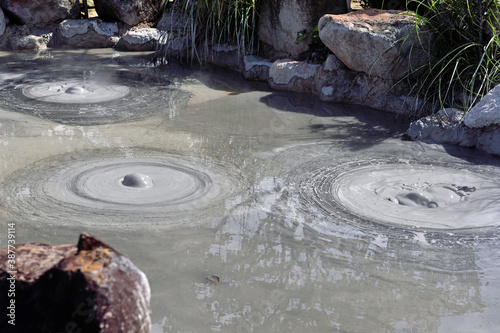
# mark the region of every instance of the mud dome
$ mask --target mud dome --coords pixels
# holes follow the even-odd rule
[[[186,103],[189,98],[190,94],[171,84],[166,79],[157,81],[145,80],[139,73],[102,70],[94,71],[87,70],[67,72],[67,71],[47,74],[38,71],[22,76],[0,79],[0,99],[5,109],[36,116],[63,124],[84,126],[89,125],[97,125],[144,119],[160,112],[167,112]]]
[[[29,212],[35,212],[35,219],[66,222],[70,221],[85,225],[113,227],[134,224],[140,225],[161,221],[161,225],[167,226],[184,221],[188,214],[193,222],[193,211],[195,206],[198,214],[206,214],[219,208],[219,203],[223,202],[229,195],[236,193],[241,182],[238,172],[227,165],[222,166],[213,161],[192,157],[140,149],[135,149],[125,152],[118,152],[107,150],[64,155],[50,161],[42,161],[13,177],[3,188],[4,195],[9,198],[16,214],[19,218],[34,219]]]
[[[378,156],[372,153],[353,156],[347,154],[327,160],[310,161],[297,166],[286,182],[292,185],[289,189],[291,197],[297,196],[305,212],[319,209],[318,213],[332,221],[331,225],[323,223],[319,225],[312,224],[323,231],[332,231],[339,228],[339,222],[367,231],[401,236],[407,236],[417,231],[440,233],[451,235],[475,235],[493,233],[500,225],[500,217],[498,209],[500,202],[500,177],[497,167],[471,164],[459,160],[439,161],[432,160],[432,155],[419,157],[403,156]],[[284,154],[288,160],[292,155],[301,156],[303,148],[296,148]],[[321,150],[321,146],[311,146],[310,150],[317,151]],[[396,149],[394,155],[399,155]]]

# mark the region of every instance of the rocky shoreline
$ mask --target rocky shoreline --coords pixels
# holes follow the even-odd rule
[[[236,46],[224,44],[211,45],[207,62],[239,72],[247,79],[267,82],[272,89],[316,94],[322,101],[366,105],[375,109],[411,117],[422,113],[425,107],[416,96],[412,96],[410,87],[402,80],[408,67],[417,66],[428,59],[430,38],[417,38],[414,33],[416,22],[409,16],[401,15],[402,11],[372,9],[351,11],[345,0],[332,1],[320,6],[308,1],[304,3],[294,0],[280,0],[273,6],[263,6],[259,26],[259,38],[264,50],[255,55],[243,55]],[[185,31],[187,18],[172,10],[163,11],[166,0],[125,0],[94,1],[98,17],[82,19],[78,0],[46,0],[56,9],[48,13],[44,6],[34,4],[27,6],[23,0],[0,0],[0,50],[43,50],[48,48],[71,49],[112,48],[122,51],[161,51],[161,56],[180,58],[189,53],[189,37]],[[444,110],[435,115],[420,119],[411,124],[407,134],[411,139],[429,142],[448,143],[477,148],[500,156],[500,116],[496,102],[500,91],[494,89],[488,98],[489,102],[474,111],[475,122],[466,123],[459,111],[448,112]],[[300,43],[296,42],[297,32],[309,29],[318,23],[319,36],[330,52],[324,62],[301,61],[311,42],[307,39]],[[409,57],[409,49],[418,46],[420,57]],[[487,117],[487,124],[480,118]]]

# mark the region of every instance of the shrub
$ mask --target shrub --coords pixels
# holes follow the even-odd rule
[[[414,0],[418,7],[417,13],[408,14],[424,20],[434,35],[432,49],[435,53],[430,62],[423,67],[411,69],[413,73],[420,72],[418,76],[409,76],[415,92],[422,96],[426,102],[431,104],[435,112],[438,108],[451,107],[460,108],[467,111],[495,85],[500,83],[500,39],[498,34],[499,20],[498,5],[495,0]]]
[[[252,50],[256,44],[258,0],[172,0],[165,4],[187,18],[184,29],[191,41],[191,58],[197,58],[201,63],[207,56],[208,44],[227,43],[238,46],[240,51],[246,54]]]

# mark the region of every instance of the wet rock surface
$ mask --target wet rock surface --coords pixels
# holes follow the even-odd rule
[[[411,123],[406,133],[411,139],[431,143],[438,143],[451,144],[465,147],[476,148],[495,155],[500,155],[500,126],[495,124],[482,127],[474,128],[468,127],[463,120],[464,117],[463,112],[452,109],[444,109],[434,115],[422,118]]]
[[[428,60],[428,46],[430,42],[430,35],[421,33],[417,36],[415,28],[417,24],[413,18],[402,14],[404,12],[393,10],[381,11],[377,9],[366,9],[368,10],[355,11],[341,15],[324,15],[319,22],[319,36],[324,44],[350,69],[357,72],[363,72],[373,76],[389,79],[398,80],[405,76],[410,68],[417,68]],[[410,60],[410,50],[412,51]]]
[[[0,5],[8,16],[15,22],[19,24],[26,24],[31,25],[55,23],[60,20],[71,18],[78,18],[80,14],[79,0],[34,0],[30,1],[20,0],[0,0]]]
[[[104,243],[87,233],[83,233],[80,237],[78,245],[63,245],[53,246],[37,243],[29,243],[16,246],[16,306],[16,326],[7,323],[8,318],[5,314],[0,317],[0,331],[5,332],[120,332],[150,332],[151,327],[149,303],[150,297],[149,283],[145,275],[129,260]],[[2,290],[6,290],[12,276],[7,267],[7,247],[0,250],[1,265],[0,270],[0,283]],[[2,297],[0,303],[3,309],[7,308],[8,298]]]

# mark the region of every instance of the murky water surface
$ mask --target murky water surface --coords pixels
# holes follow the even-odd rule
[[[151,307],[155,332],[493,332],[500,326],[500,160],[475,151],[406,141],[401,138],[406,127],[397,117],[358,106],[325,104],[308,95],[271,91],[264,85],[242,81],[238,75],[220,70],[195,71],[186,66],[173,63],[156,67],[150,62],[151,54],[88,51],[0,54],[0,222],[5,237],[8,222],[16,222],[16,242],[75,243],[83,230],[91,232],[130,258],[148,276],[152,290]],[[7,238],[1,237],[0,246],[6,246]]]

